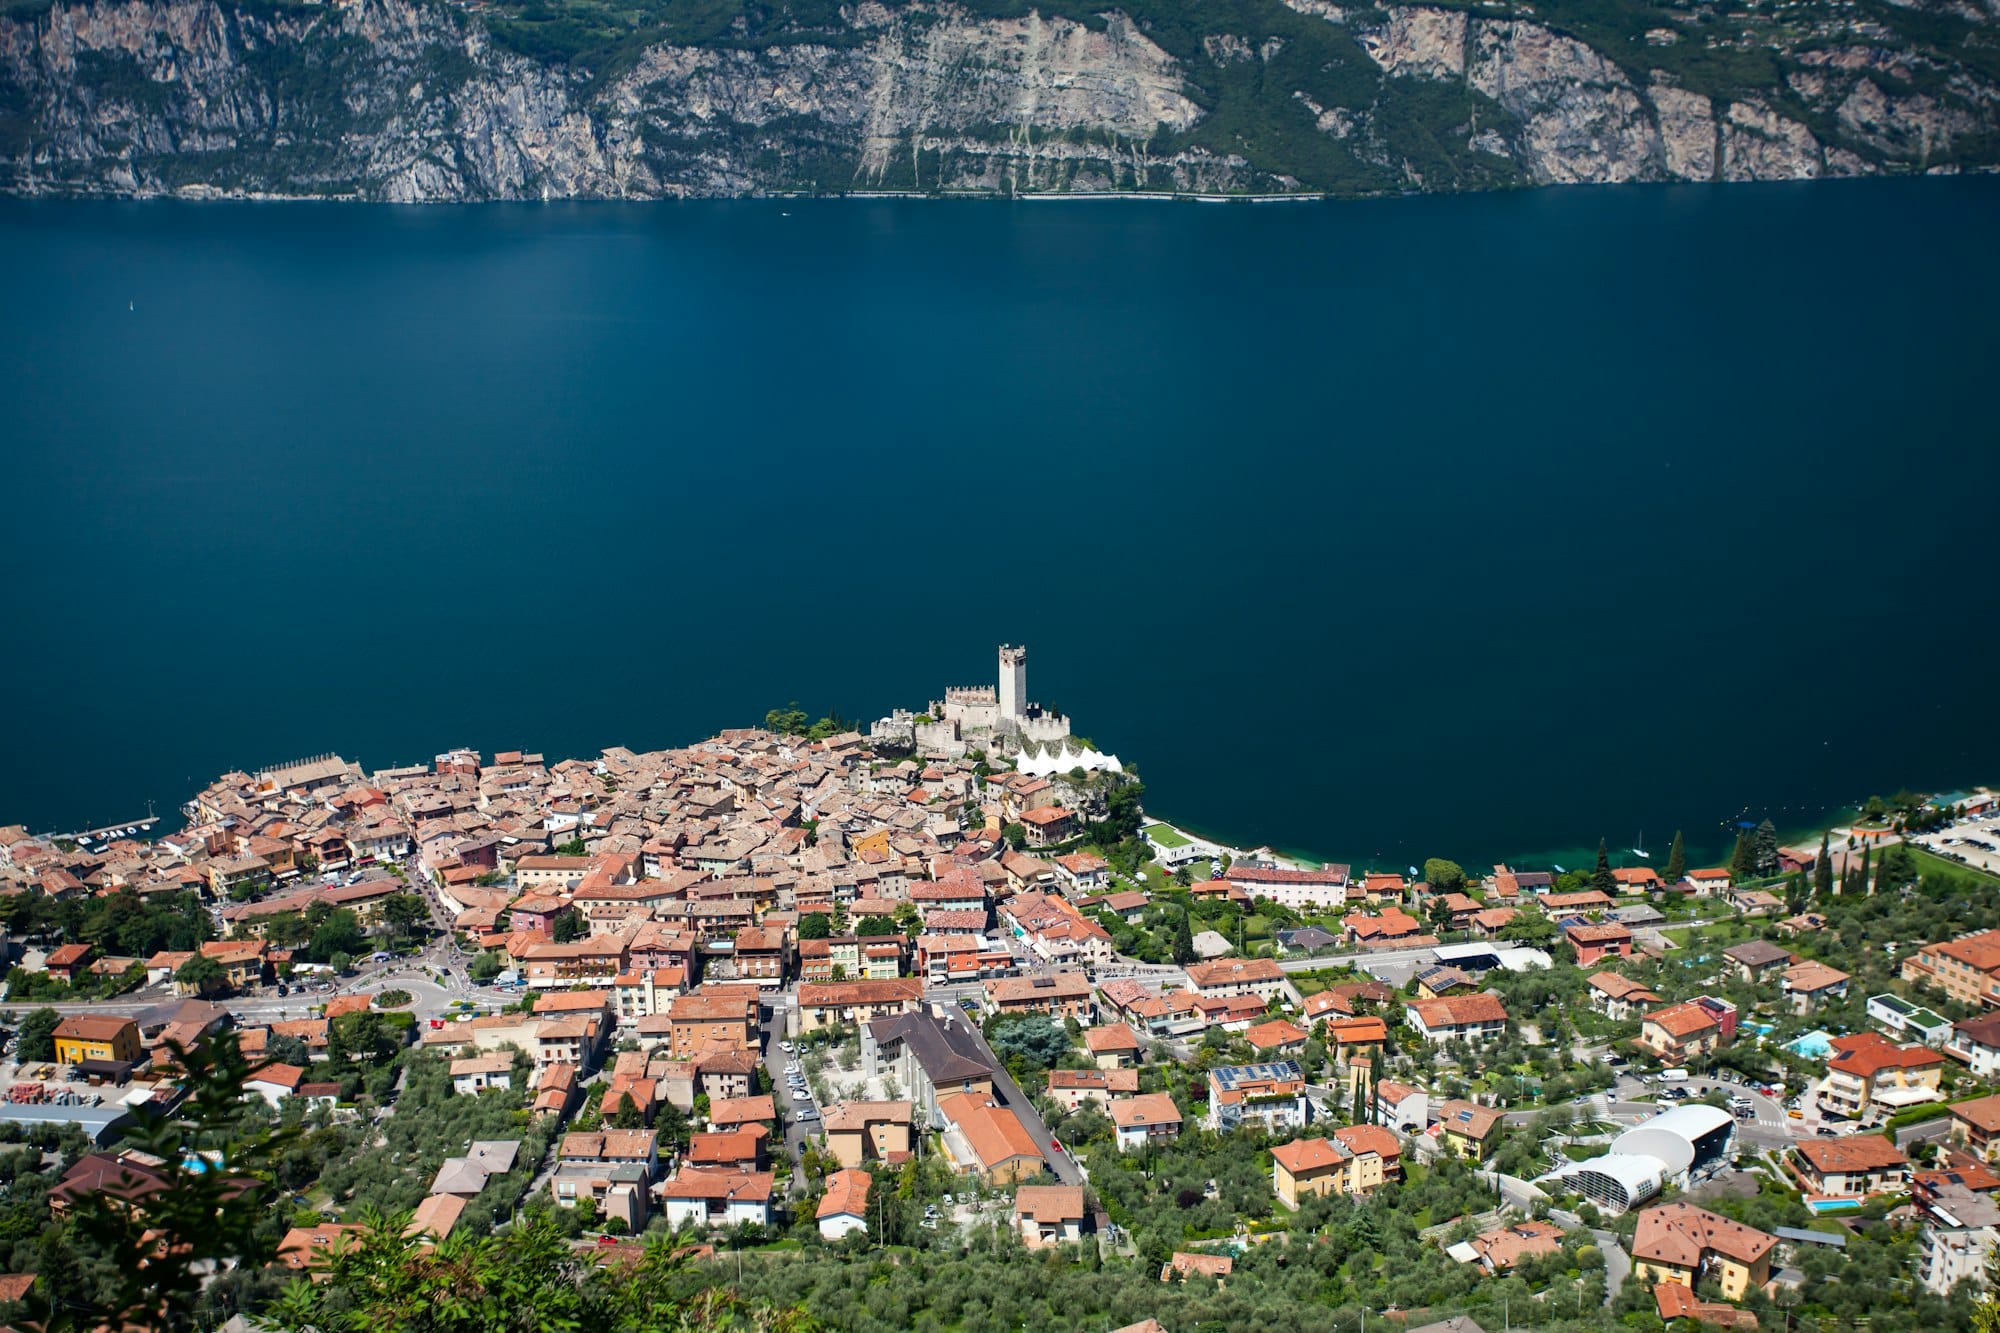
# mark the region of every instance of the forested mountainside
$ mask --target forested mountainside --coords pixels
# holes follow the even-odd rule
[[[0,188],[18,194],[275,195],[409,201],[576,197],[651,198],[801,190],[1322,192],[1368,194],[1577,182],[1759,180],[1967,169],[2000,163],[2000,0],[1547,0],[1369,8],[1316,0],[1127,0],[1116,10],[1067,0],[834,4],[831,0],[357,0],[8,0],[0,16]]]

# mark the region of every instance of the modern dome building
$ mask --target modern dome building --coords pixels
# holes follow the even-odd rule
[[[1729,1164],[1734,1155],[1735,1121],[1725,1110],[1704,1104],[1691,1104],[1675,1108],[1639,1124],[1619,1135],[1602,1156],[1564,1165],[1541,1179],[1580,1193],[1607,1211],[1622,1212],[1656,1195],[1669,1182],[1683,1189]]]

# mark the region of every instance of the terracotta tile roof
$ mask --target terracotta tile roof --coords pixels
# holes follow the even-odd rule
[[[1348,1159],[1349,1154],[1341,1143],[1322,1138],[1304,1138],[1277,1145],[1270,1149],[1274,1161],[1294,1177],[1338,1167]]]
[[[1950,1108],[1951,1116],[1987,1133],[2000,1133],[2000,1093],[1954,1104]]]
[[[1919,1069],[1942,1065],[1944,1058],[1940,1053],[1920,1045],[1900,1046],[1872,1031],[1834,1039],[1830,1044],[1836,1054],[1827,1060],[1827,1068],[1862,1078],[1871,1078],[1887,1069]]]
[[[1019,1158],[1042,1160],[1042,1154],[1015,1113],[983,1097],[969,1094],[961,1094],[940,1100],[938,1110],[945,1119],[957,1125],[967,1144],[978,1158],[982,1169],[989,1172]]]
[[[1101,1054],[1122,1051],[1138,1051],[1142,1047],[1136,1035],[1122,1023],[1111,1023],[1088,1029],[1085,1033],[1086,1047],[1093,1053]]]
[[[1672,1203],[1641,1212],[1632,1248],[1633,1257],[1640,1261],[1655,1260],[1680,1268],[1698,1268],[1703,1254],[1711,1251],[1744,1264],[1753,1264],[1766,1256],[1777,1243],[1775,1237],[1690,1204]]]
[[[1164,1124],[1180,1124],[1184,1121],[1177,1106],[1169,1094],[1155,1093],[1114,1100],[1110,1103],[1109,1111],[1115,1125],[1121,1129],[1135,1129]]]
[[[865,1219],[872,1179],[867,1172],[852,1168],[836,1171],[827,1177],[827,1189],[816,1210],[816,1218],[823,1220],[833,1216],[847,1215]]]
[[[1414,1001],[1410,1004],[1426,1028],[1440,1028],[1480,1023],[1505,1022],[1508,1016],[1503,1004],[1497,996],[1481,993]]]
[[[1267,959],[1244,960],[1238,959],[1222,959],[1211,962],[1191,964],[1185,970],[1190,984],[1198,989],[1235,984],[1259,984],[1284,981],[1285,972],[1275,961]]]
[[[1017,1218],[1026,1217],[1040,1223],[1080,1222],[1086,1216],[1082,1186],[1047,1186],[1025,1185],[1018,1189],[1013,1213]]]
[[[1343,1127],[1335,1130],[1333,1135],[1349,1152],[1358,1156],[1373,1153],[1388,1162],[1398,1160],[1401,1154],[1401,1142],[1395,1134],[1380,1125],[1363,1124]]]
[[[1815,1171],[1823,1175],[1881,1171],[1907,1167],[1909,1163],[1903,1151],[1878,1134],[1863,1134],[1831,1139],[1809,1139],[1796,1142],[1794,1149]]]
[[[1280,1019],[1252,1026],[1244,1032],[1244,1038],[1254,1049],[1267,1050],[1302,1044],[1309,1037],[1306,1032],[1290,1022]]]
[[[1684,1038],[1721,1025],[1716,1017],[1694,1001],[1685,1001],[1645,1015],[1646,1021],[1657,1025],[1671,1037]]]

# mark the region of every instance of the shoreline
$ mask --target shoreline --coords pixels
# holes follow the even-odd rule
[[[1400,873],[1415,865],[1421,870],[1421,861],[1377,864],[1369,859],[1265,844],[1241,844],[1196,824],[1148,810],[1150,824],[1165,825],[1192,841],[1217,847],[1234,857],[1262,849],[1288,868],[1317,870],[1331,864],[1347,864],[1357,876],[1369,870]],[[1462,863],[1469,875],[1493,864],[1505,864],[1518,869],[1549,869],[1560,863],[1567,870],[1588,869],[1595,859],[1594,846],[1507,853],[1489,861],[1484,854]],[[1779,846],[1816,846],[1820,835],[1848,826],[1860,814],[1858,807],[1843,805],[1828,808],[1815,823],[1777,827]],[[1643,858],[1633,856],[1630,847],[1607,846],[1613,868],[1637,866],[1663,867],[1671,841],[1671,833]],[[1691,843],[1687,848],[1688,869],[1727,863],[1730,849],[1726,846],[1710,855],[1697,855],[1705,849]]]
[[[1817,186],[1900,180],[1976,178],[2000,175],[2000,163],[1943,172],[1921,170],[1893,171],[1868,176],[1722,181],[1589,181],[1510,185],[1460,190],[1407,190],[1207,193],[1186,191],[1133,191],[870,190],[824,191],[773,189],[724,194],[668,193],[647,197],[600,195],[546,195],[538,198],[486,196],[397,200],[354,194],[296,194],[195,185],[170,190],[112,191],[0,187],[0,199],[23,202],[332,204],[414,209],[495,205],[537,207],[577,204],[642,206],[714,202],[811,201],[963,201],[1005,203],[1065,201],[1105,201],[1220,204],[1337,203],[1522,194],[1574,190],[1667,189],[1712,189],[1751,186]]]

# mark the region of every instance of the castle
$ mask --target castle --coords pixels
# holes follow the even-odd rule
[[[923,753],[957,759],[975,747],[1007,755],[1039,745],[1052,746],[1066,741],[1071,734],[1069,719],[1028,700],[1026,689],[1027,649],[1022,646],[999,646],[997,686],[950,686],[942,699],[932,701],[927,714],[918,716],[900,708],[872,725],[871,739],[911,745]]]

